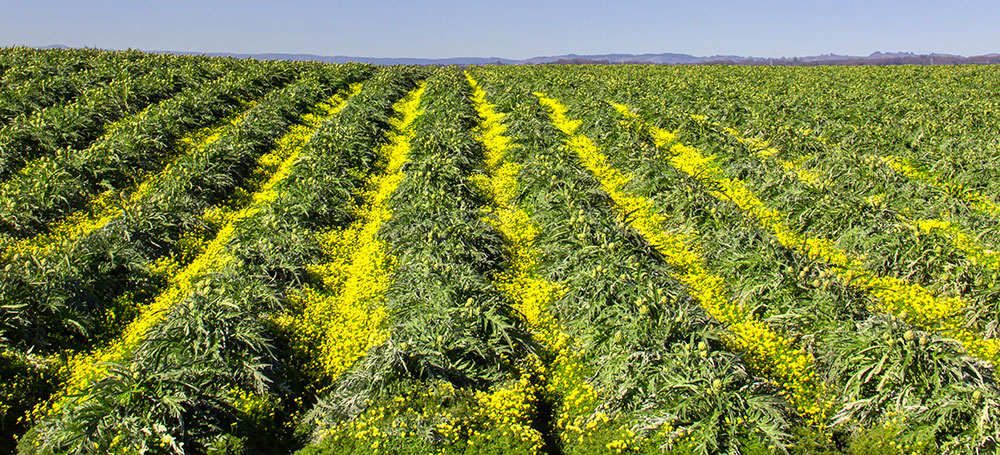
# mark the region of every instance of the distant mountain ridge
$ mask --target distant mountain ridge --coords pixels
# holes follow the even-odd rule
[[[520,62],[516,60],[498,58],[468,57],[461,57],[434,59],[420,58],[409,58],[405,57],[393,58],[338,56],[325,56],[310,54],[295,54],[273,53],[252,54],[206,53],[203,55],[214,56],[223,56],[239,58],[253,58],[261,60],[280,60],[313,61],[328,63],[343,63],[352,62],[367,63],[379,65],[467,65],[504,64],[519,64]],[[170,53],[202,55],[201,53],[193,52],[166,52]]]
[[[957,64],[1000,64],[1000,54],[995,53],[968,57],[950,54],[917,54],[910,52],[884,52],[878,51],[866,56],[857,56],[830,54],[812,56],[775,58],[722,55],[702,57],[677,53],[643,54],[590,54],[584,55],[570,54],[555,56],[542,56],[519,60],[491,57],[461,57],[437,59],[425,58],[387,58],[340,56],[323,56],[311,54],[264,53],[260,54],[207,53],[203,55],[279,60],[317,61],[331,63],[359,62],[381,65],[484,65],[495,64],[510,65],[553,64],[643,64],[679,65],[716,64],[743,65],[778,65],[785,66],[830,65]],[[172,52],[184,54],[201,54],[196,52]]]
[[[236,53],[180,51],[154,51],[149,52],[185,55],[199,55],[273,60],[312,61],[331,63],[359,62],[380,65],[488,65],[492,64],[513,65],[536,64],[637,64],[683,65],[711,64],[797,66],[828,65],[961,64],[1000,64],[1000,52],[974,56],[935,53],[927,54],[916,54],[912,52],[885,52],[877,51],[865,56],[826,54],[811,56],[774,58],[737,56],[733,55],[697,56],[679,53],[639,54],[601,54],[542,56],[520,60],[495,57],[469,57],[435,58],[329,56],[311,54],[275,53]],[[63,45],[49,45],[41,48],[68,48]]]
[[[433,59],[427,58],[393,57],[365,57],[343,56],[325,56],[313,54],[265,53],[231,53],[213,52],[205,53],[199,52],[149,51],[156,53],[166,53],[184,55],[199,55],[241,58],[251,58],[262,60],[315,61],[326,63],[340,63],[355,62],[379,65],[473,65],[502,64],[509,65],[522,63],[521,61],[494,57],[460,57]]]
[[[1000,64],[1000,54],[995,53],[968,57],[959,55],[935,53],[927,54],[917,54],[910,52],[884,52],[876,51],[867,56],[858,56],[831,54],[825,54],[813,56],[773,58],[726,55],[699,57],[687,54],[668,53],[660,54],[613,54],[581,55],[571,54],[560,56],[530,58],[519,62],[520,64],[573,63],[639,64],[695,65],[700,64],[761,65],[801,66],[812,65],[861,65],[926,64]]]

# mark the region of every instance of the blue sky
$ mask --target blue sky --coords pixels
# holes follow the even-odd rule
[[[815,55],[825,53],[865,55],[877,50],[950,53],[973,55],[1000,51],[1000,1],[854,1],[740,1],[718,0],[681,2],[647,0],[607,2],[589,0],[413,1],[383,0],[347,2],[305,0],[263,1],[174,0],[170,1],[118,0],[7,0],[0,15],[0,45],[41,45],[56,44],[110,48],[244,53],[274,52],[383,57],[439,57],[470,56],[524,58],[540,55],[618,53],[686,53],[700,56],[726,54],[768,57]]]

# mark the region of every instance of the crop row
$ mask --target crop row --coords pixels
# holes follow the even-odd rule
[[[5,256],[8,265],[3,294],[7,302],[21,302],[7,307],[10,318],[3,335],[21,352],[50,352],[65,358],[65,349],[73,350],[110,341],[183,266],[187,266],[224,223],[224,207],[246,203],[244,194],[232,191],[238,188],[252,193],[263,176],[258,174],[276,166],[273,157],[254,165],[306,107],[319,101],[321,97],[365,75],[364,68],[326,69],[319,66],[283,89],[272,91],[230,123],[192,133],[175,146],[173,159],[156,173],[131,175],[138,182],[105,194],[52,231],[65,235],[54,239],[50,232],[9,246]],[[50,290],[40,294],[38,283],[46,283]],[[5,419],[18,417],[5,411]]]
[[[289,82],[291,71],[272,71],[262,68],[257,71],[232,73],[213,82],[194,87],[176,96],[155,105],[122,123],[109,128],[107,132],[83,150],[60,149],[51,154],[32,160],[14,176],[0,185],[0,223],[4,233],[14,238],[22,238],[37,233],[43,226],[64,216],[101,192],[119,190],[131,184],[144,171],[153,170],[169,158],[170,145],[191,128],[213,122],[228,115],[243,102],[256,97],[271,88]]]
[[[166,66],[175,64],[170,56],[156,56],[136,51],[123,51],[121,52],[107,52],[83,53],[79,55],[63,55],[57,58],[58,66],[43,76],[37,76],[25,81],[8,83],[0,93],[0,123],[9,124],[14,119],[53,105],[71,101],[85,91],[94,87],[111,84],[122,84],[131,78],[150,71],[157,66]]]
[[[54,155],[61,150],[65,152],[80,150],[103,134],[109,134],[118,126],[134,122],[138,112],[151,104],[160,102],[185,89],[194,90],[194,86],[223,75],[228,71],[240,68],[239,63],[224,61],[215,62],[196,60],[185,64],[153,57],[147,64],[151,69],[119,80],[114,83],[93,85],[83,90],[76,99],[65,103],[52,105],[14,118],[0,130],[0,179],[6,181],[16,172],[35,159]],[[271,70],[277,73],[278,67]]]
[[[761,202],[785,204],[794,198],[807,199],[818,192],[828,201],[833,194],[817,191],[806,182],[796,182],[798,193],[783,192],[784,197],[767,197],[754,195],[753,186],[759,187],[758,179],[771,179],[764,188],[771,191],[780,181],[781,189],[789,190],[788,177],[795,178],[784,173],[784,166],[765,167],[759,163],[760,157],[757,153],[740,156],[720,146],[720,134],[704,126],[704,122],[692,118],[681,110],[674,118],[679,127],[673,132],[651,129],[640,121],[640,125],[622,126],[626,131],[614,131],[598,122],[592,123],[595,135],[637,135],[646,137],[627,147],[616,146],[612,140],[608,146],[622,155],[617,162],[630,170],[639,174],[630,185],[634,188],[646,187],[642,190],[664,204],[662,213],[669,218],[684,220],[679,215],[676,201],[683,200],[683,193],[678,195],[663,183],[657,184],[654,180],[664,181],[670,176],[702,190],[710,199],[701,203],[709,209],[699,217],[721,218],[721,211],[736,208],[736,218],[726,217],[742,224],[752,233],[763,235],[768,243],[758,254],[777,248],[780,261],[770,264],[771,270],[779,270],[799,288],[815,288],[819,291],[835,291],[843,309],[834,307],[829,314],[817,308],[829,308],[831,304],[825,301],[822,305],[804,305],[798,308],[822,314],[798,314],[797,305],[780,304],[769,300],[780,295],[780,286],[762,295],[762,290],[776,287],[766,269],[758,269],[759,273],[732,285],[735,295],[743,294],[740,289],[753,290],[759,306],[754,311],[762,311],[768,324],[775,327],[785,327],[801,334],[808,342],[805,347],[816,355],[820,363],[820,375],[838,398],[846,402],[833,416],[836,430],[832,437],[843,438],[842,431],[857,423],[854,419],[869,422],[880,421],[865,408],[878,399],[880,393],[887,400],[894,387],[885,387],[886,377],[872,396],[855,401],[858,393],[874,393],[857,387],[874,380],[870,375],[860,379],[843,373],[867,364],[867,357],[877,350],[872,345],[858,346],[845,351],[843,341],[830,336],[826,341],[816,335],[847,329],[858,338],[863,328],[867,331],[887,329],[904,321],[903,346],[909,347],[911,342],[919,345],[921,350],[934,345],[935,337],[921,336],[918,329],[906,325],[913,323],[926,327],[931,333],[941,330],[946,337],[940,340],[946,343],[954,337],[964,341],[969,352],[988,360],[993,360],[992,336],[987,332],[970,331],[960,318],[960,311],[973,311],[980,313],[990,310],[969,301],[961,302],[948,295],[935,297],[935,291],[927,290],[905,278],[876,278],[879,272],[856,270],[845,277],[841,271],[824,271],[823,261],[853,261],[853,267],[860,267],[857,254],[844,251],[829,241],[802,235],[802,221],[811,222],[805,225],[810,232],[816,225],[811,223],[815,217],[837,216],[842,227],[845,219],[852,220],[852,215],[824,213],[813,206],[798,205],[799,212],[789,214],[762,208]],[[931,380],[929,387],[919,376],[907,378],[921,384],[924,399],[932,399],[964,402],[966,406],[974,405],[985,396],[996,392],[989,377],[988,366],[981,364],[971,380],[979,385],[973,389],[963,389],[970,379],[960,371],[968,369],[969,361],[960,356],[949,359],[936,355],[933,361],[926,360],[921,367],[934,371],[950,371],[948,381]],[[612,96],[603,97],[601,88],[590,88],[585,91],[596,96],[590,97],[575,96],[586,100],[577,108],[596,119],[616,116],[610,103],[616,99]],[[876,311],[869,317],[882,320],[877,311],[887,311],[901,318],[882,322],[885,327],[869,326],[871,319],[856,328],[847,328],[857,316],[844,320],[844,316],[834,316],[846,309],[853,313],[867,307]],[[703,232],[695,237],[706,252],[713,251],[710,255],[717,256],[721,245],[716,244],[720,228],[717,222],[712,228],[695,228]],[[961,428],[961,422],[982,414],[967,407],[961,413],[953,407],[944,412],[948,417],[937,417]],[[962,438],[948,440],[946,444],[966,444],[970,441],[983,441],[983,427],[972,426],[965,443]],[[577,80],[560,80],[549,75],[550,86],[568,93],[566,85],[577,84]],[[758,248],[749,242],[738,249],[744,249],[743,258],[735,270],[745,269],[749,264],[747,254]],[[699,148],[673,143],[677,138],[700,141]],[[897,338],[887,333],[883,339],[890,348],[898,347]],[[934,419],[935,412],[914,414],[913,420]],[[911,423],[914,433],[918,433],[927,420]],[[796,267],[788,262],[790,252],[796,262],[804,262],[807,267]],[[881,361],[899,366],[909,363],[901,359],[893,362],[887,357]],[[733,248],[733,239],[746,236],[738,235],[725,240],[724,247]],[[700,146],[731,161],[727,161],[700,151]],[[872,296],[859,295],[855,289],[868,289]],[[887,301],[896,302],[907,307],[884,306]],[[793,296],[802,292],[790,289],[788,293]],[[830,352],[837,352],[837,358],[829,359]],[[913,354],[907,349],[902,351],[908,357]],[[646,170],[651,165],[656,166],[657,171]],[[687,200],[694,193],[689,186]],[[834,315],[832,322],[821,320]],[[878,285],[867,285],[877,279]],[[944,443],[938,439],[931,444]],[[753,263],[763,258],[754,257]],[[810,209],[805,213],[801,212],[802,208]],[[942,324],[945,319],[954,322]]]
[[[968,133],[982,146],[991,126],[963,119],[959,130],[938,125],[952,114],[910,99],[915,80],[848,68],[837,82],[814,70],[721,68],[485,67],[468,69],[306,65],[296,68],[247,63],[243,69],[179,92],[112,126],[87,147],[42,154],[0,187],[4,266],[0,288],[3,432],[17,434],[21,453],[192,452],[288,451],[304,446],[300,453],[519,453],[990,452],[1000,438],[1000,391],[995,384],[997,291],[991,183],[967,183],[985,152],[969,153],[963,173],[910,151],[883,153],[876,135],[850,126],[861,119],[893,136],[924,132],[916,150]],[[968,92],[993,76],[987,71],[933,69],[931,87],[936,98],[950,84]],[[859,101],[879,114],[832,104],[883,86],[893,101]],[[823,100],[810,90],[843,86],[852,91]],[[902,124],[873,117],[895,110],[914,114]],[[967,107],[970,113],[990,108],[986,100]]]
[[[112,58],[123,53],[105,52],[94,49],[64,49],[40,50],[23,47],[4,48],[0,60],[0,67],[3,71],[0,75],[0,85],[6,91],[24,83],[44,79],[51,76],[71,73],[91,66],[107,58]],[[141,55],[137,51],[131,55]]]
[[[285,375],[252,360],[261,356],[268,359],[278,355],[271,344],[262,340],[271,332],[259,315],[273,309],[276,296],[303,274],[303,261],[290,261],[285,252],[312,254],[311,242],[302,246],[302,223],[308,224],[335,206],[329,204],[343,189],[346,167],[335,166],[363,157],[339,155],[353,138],[349,133],[365,130],[373,107],[398,89],[400,75],[383,74],[365,82],[359,94],[329,105],[331,110],[305,116],[303,126],[294,126],[276,144],[276,149],[258,160],[261,171],[251,172],[242,188],[216,209],[204,213],[210,224],[218,223],[193,256],[167,276],[173,277],[126,333],[110,346],[132,345],[122,364],[159,391],[164,375],[186,378],[163,399],[190,397],[182,407],[197,414],[162,413],[158,404],[141,401],[101,410],[120,416],[146,416],[133,424],[107,421],[106,414],[95,415],[93,405],[119,392],[115,387],[136,376],[121,377],[125,370],[101,368],[108,376],[85,390],[86,399],[69,401],[34,427],[40,436],[24,438],[21,444],[25,450],[42,441],[38,449],[47,450],[75,447],[81,435],[105,450],[151,447],[162,451],[165,437],[155,429],[165,428],[188,448],[223,446],[237,442],[236,436],[253,436],[258,443],[280,443],[281,426],[274,427],[265,411],[282,393],[277,384],[262,382],[262,376]],[[85,424],[91,417],[110,424],[98,427],[96,435]],[[159,396],[152,390],[136,390],[137,396]],[[297,96],[317,96],[304,86]],[[232,361],[242,358],[244,367],[237,369]],[[268,425],[269,432],[262,433],[254,425]],[[314,187],[318,179],[327,182],[326,188]],[[216,403],[207,410],[200,407],[207,402]],[[197,350],[189,352],[193,337]],[[343,81],[359,74],[339,76]],[[219,345],[223,333],[229,341]],[[220,425],[220,419],[235,426]],[[190,191],[203,189],[195,184]],[[239,303],[241,311],[231,311]],[[289,224],[290,218],[302,222]]]

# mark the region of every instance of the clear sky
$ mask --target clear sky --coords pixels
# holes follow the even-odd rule
[[[198,0],[5,0],[0,9],[0,45],[42,46],[51,44],[123,49],[250,53],[276,52],[377,57],[418,57],[435,58],[465,56],[524,58],[541,55],[620,53],[684,53],[696,55],[801,56],[828,53],[866,55],[874,51],[936,52],[975,55],[1000,51],[1000,0],[938,1],[909,0],[733,1],[729,0],[677,1],[514,0],[418,1],[380,0],[350,2],[307,0],[266,1]]]

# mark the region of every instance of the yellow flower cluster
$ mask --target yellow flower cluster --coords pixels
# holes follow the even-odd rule
[[[744,357],[758,372],[774,381],[800,413],[815,425],[824,426],[833,403],[826,397],[826,387],[818,378],[815,371],[815,359],[789,339],[755,318],[751,311],[741,304],[730,300],[724,278],[706,271],[703,257],[683,237],[672,234],[664,228],[666,218],[657,212],[651,200],[630,193],[622,188],[633,178],[609,166],[607,158],[589,138],[581,134],[574,134],[579,122],[570,121],[564,117],[565,110],[558,101],[540,93],[536,93],[542,105],[549,108],[552,120],[558,128],[570,136],[566,141],[567,147],[576,153],[582,164],[596,176],[604,191],[611,197],[620,215],[638,232],[658,251],[675,270],[674,277],[688,288],[688,292],[708,313],[727,326],[730,334],[726,341],[732,350],[746,352]],[[704,166],[711,158],[701,156],[694,164]],[[675,137],[671,134],[659,133],[659,138]]]
[[[109,344],[90,353],[82,353],[70,359],[70,376],[60,391],[55,394],[49,405],[38,406],[35,411],[35,415],[47,415],[57,412],[78,394],[86,390],[92,381],[98,380],[107,373],[110,363],[121,363],[126,361],[131,354],[145,339],[149,330],[164,319],[172,307],[194,293],[203,292],[208,284],[205,275],[221,269],[233,258],[225,249],[235,235],[242,221],[261,212],[279,196],[276,186],[288,177],[304,146],[322,123],[337,113],[344,105],[343,97],[335,96],[320,104],[323,117],[310,116],[303,119],[309,121],[308,128],[293,128],[282,137],[272,154],[283,157],[280,163],[249,201],[248,205],[227,215],[226,222],[200,254],[168,281],[167,287],[142,309],[138,317],[127,326],[122,336]]]
[[[147,106],[139,112],[123,117],[113,122],[107,124],[104,128],[103,137],[94,142],[100,142],[104,136],[108,136],[128,125],[136,125],[140,124],[141,120],[148,116],[148,112],[168,101],[164,100],[157,104],[152,104]],[[34,168],[53,165],[52,157],[49,155],[44,155],[28,161],[25,164],[17,173],[21,175],[29,175],[33,173]],[[5,184],[12,180],[6,180]]]
[[[572,338],[562,330],[558,322],[548,311],[548,306],[567,292],[563,285],[547,281],[535,272],[539,253],[534,245],[539,229],[514,199],[518,187],[517,176],[521,167],[505,157],[514,145],[512,140],[504,134],[507,128],[503,123],[503,116],[486,99],[486,94],[471,76],[466,74],[473,91],[472,100],[478,115],[477,140],[484,145],[486,169],[489,177],[473,181],[491,197],[484,221],[497,229],[501,234],[511,259],[510,270],[495,276],[495,284],[521,314],[533,333],[533,337],[553,355],[553,361],[547,366],[538,361],[535,369],[539,376],[545,378],[548,394],[560,400],[556,414],[556,428],[582,435],[584,429],[591,430],[597,422],[608,422],[607,416],[595,413],[598,403],[598,393],[586,380],[586,369],[580,359],[584,352],[573,346]]]
[[[955,247],[965,252],[974,264],[981,264],[995,270],[1000,269],[1000,253],[984,247],[970,233],[953,224],[939,219],[911,220],[910,223],[920,231],[936,234],[951,242]],[[803,169],[802,164],[812,156],[803,156],[791,161],[779,160],[780,165],[787,171],[792,172],[802,181],[813,188],[822,189],[832,186],[830,181],[820,180],[821,175],[817,170]],[[725,127],[724,131],[741,143],[749,147],[765,160],[778,153],[777,149],[770,147],[767,141],[762,139],[746,139],[735,129]],[[900,173],[930,184],[938,184],[934,177],[901,161],[883,159],[882,161]],[[829,145],[823,137],[811,135],[812,130],[799,130],[800,134],[806,135],[818,142]],[[866,198],[872,205],[880,205],[886,195],[882,194]],[[639,117],[624,106],[615,104],[616,109],[635,118]],[[983,201],[981,195],[974,193],[970,195],[976,200]],[[710,122],[717,127],[717,122]],[[989,207],[987,200],[984,207]]]
[[[220,225],[225,218],[226,207],[238,206],[244,204],[267,180],[274,170],[281,165],[284,157],[272,152],[259,157],[256,167],[240,188],[236,189],[229,199],[216,210],[208,212],[204,216],[211,224]],[[298,129],[302,135],[314,125],[318,125],[342,109],[344,101],[360,92],[361,83],[355,83],[350,85],[346,93],[337,95],[323,103],[313,107],[312,111],[302,115],[299,120],[300,124],[291,126],[291,131]],[[281,142],[291,140],[295,137],[286,135],[278,140],[276,151],[287,150],[291,148]]]
[[[538,392],[530,373],[524,372],[520,378],[507,385],[491,388],[488,392],[476,391],[471,397],[474,405],[471,413],[458,416],[447,410],[440,410],[440,403],[454,403],[470,398],[448,382],[439,380],[430,382],[419,388],[394,397],[391,402],[378,406],[371,406],[363,413],[357,417],[328,426],[321,420],[316,420],[321,437],[331,437],[334,444],[348,438],[363,442],[373,453],[390,453],[387,442],[397,438],[427,436],[426,431],[431,428],[430,440],[440,444],[453,446],[460,443],[470,446],[487,445],[496,437],[508,438],[512,437],[523,443],[529,453],[540,453],[544,445],[543,435],[531,427],[532,411]],[[442,447],[440,452],[445,452],[447,447]]]
[[[379,150],[382,172],[370,178],[362,195],[363,205],[356,209],[356,220],[345,229],[336,229],[319,234],[318,239],[324,253],[324,261],[307,269],[323,281],[322,287],[305,286],[289,296],[290,304],[298,311],[277,317],[275,322],[288,333],[294,347],[310,360],[305,369],[317,378],[332,379],[351,366],[373,346],[384,341],[389,335],[382,326],[387,314],[383,300],[397,262],[396,258],[389,253],[389,246],[377,236],[380,227],[392,217],[390,198],[405,176],[401,168],[409,157],[410,144],[416,133],[412,124],[423,111],[417,110],[426,84],[421,84],[394,105],[395,115],[390,121],[393,126],[386,144]]]
[[[639,449],[641,442],[641,438],[639,438],[637,434],[630,430],[626,430],[623,438],[614,440],[606,444],[606,448],[610,451],[614,451],[614,453],[619,454],[628,451],[633,451]]]
[[[818,171],[814,169],[807,169],[802,165],[814,156],[809,155],[804,155],[792,160],[777,159],[776,161],[785,171],[793,174],[804,183],[814,188],[823,188],[829,186],[829,182],[821,180],[822,174]],[[770,146],[769,142],[760,138],[747,138],[734,128],[727,128],[722,129],[725,133],[747,147],[761,158],[765,160],[773,158],[779,151],[775,148]]]
[[[803,235],[796,232],[787,224],[785,215],[767,207],[760,199],[742,180],[727,178],[713,156],[706,156],[696,148],[679,143],[662,147],[670,165],[702,183],[713,197],[722,200],[730,200],[763,229],[771,231],[782,245],[799,252],[810,259],[825,263],[842,282],[867,292],[879,302],[877,310],[894,315],[908,322],[959,340],[973,356],[995,363],[1000,359],[1000,340],[986,339],[966,329],[962,311],[968,304],[960,299],[939,297],[922,286],[897,278],[880,276],[866,269],[861,259],[838,247],[830,240]]]
[[[142,119],[148,116],[149,111],[163,104],[164,102],[153,104],[147,106],[140,111],[130,115],[121,118],[113,122],[107,124],[104,128],[104,135],[109,135],[130,124],[137,124]]]
[[[765,138],[748,138],[738,130],[730,127],[724,127],[718,122],[710,121],[703,116],[688,115],[692,118],[704,124],[716,127],[721,127],[723,132],[748,148],[760,158],[765,161],[774,158],[780,151],[773,147]],[[776,159],[775,161],[787,172],[791,173],[804,183],[814,188],[820,189],[830,186],[829,182],[823,180],[820,172],[814,169],[807,169],[802,165],[813,157],[809,155],[805,155],[792,160]],[[639,117],[630,111],[626,106],[619,104],[613,104],[619,112],[631,114],[632,118]],[[657,142],[657,147],[662,147],[668,144]]]
[[[46,250],[59,245],[64,245],[102,228],[139,202],[161,183],[168,180],[179,171],[179,161],[184,156],[203,152],[210,145],[218,141],[227,129],[242,122],[248,112],[255,106],[257,102],[247,102],[242,110],[229,116],[215,125],[200,129],[180,139],[172,154],[174,158],[160,171],[145,178],[128,196],[112,191],[107,191],[92,200],[85,208],[74,213],[50,227],[48,231],[32,237],[20,240],[7,246],[4,254],[11,255],[17,253],[28,254],[41,250]]]
[[[985,247],[966,231],[952,223],[937,219],[910,220],[910,223],[922,232],[937,234],[951,242],[954,246],[966,253],[974,264],[980,264],[995,270],[1000,269],[1000,253]],[[812,157],[807,155],[791,161],[785,160],[778,160],[783,169],[793,173],[804,183],[814,188],[820,189],[832,186],[830,181],[821,180],[821,174],[815,170],[802,168],[802,164]],[[770,146],[766,140],[758,138],[745,138],[739,131],[732,128],[724,128],[723,131],[741,143],[747,146],[761,158],[766,160],[778,153],[778,150]],[[882,161],[899,172],[921,181],[934,184],[934,177],[900,161],[890,161],[886,159]],[[617,110],[630,119],[635,119],[639,117],[624,105],[613,104]],[[799,133],[809,136],[815,141],[827,144],[824,138],[817,136],[811,136],[812,130],[799,130]],[[881,194],[866,199],[874,205],[880,205],[885,195]],[[716,122],[708,122],[714,126],[721,126]],[[972,197],[979,199],[974,193]],[[656,143],[661,147],[665,144]]]
[[[34,393],[33,388],[55,381],[68,375],[68,366],[60,356],[56,355],[44,357],[29,353],[12,350],[3,345],[0,349],[0,364],[5,370],[5,380],[0,383],[0,416],[6,421],[14,417],[13,411],[30,402],[28,397],[24,395]],[[30,415],[19,415],[17,420],[22,421],[30,417]]]
[[[544,447],[544,438],[540,432],[531,427],[533,412],[539,391],[532,379],[531,372],[526,372],[510,386],[495,388],[488,392],[475,391],[475,397],[479,405],[476,409],[477,415],[486,419],[495,427],[508,429],[522,441],[531,443],[531,451],[538,452]]]
[[[995,216],[1000,215],[1000,205],[991,200],[988,196],[978,191],[967,188],[960,184],[948,181],[943,177],[922,169],[906,159],[892,155],[881,157],[881,161],[897,172],[907,177],[936,188],[967,203],[975,209],[988,215]]]
[[[251,202],[255,194],[264,189],[275,174],[287,160],[290,154],[301,149],[315,131],[322,123],[342,110],[347,99],[360,92],[361,84],[352,84],[346,93],[334,95],[330,98],[312,107],[310,111],[301,115],[298,120],[298,124],[292,125],[285,134],[276,141],[276,145],[271,151],[260,156],[250,175],[230,196],[226,202],[207,211],[201,216],[212,226],[221,226],[230,221],[235,214],[239,212],[239,208]]]
[[[262,396],[250,391],[240,388],[234,388],[228,389],[228,397],[234,408],[247,415],[256,417],[267,416],[273,416],[279,404],[278,400],[270,396]]]
[[[921,220],[911,220],[912,225],[917,228],[919,232],[937,234],[947,239],[957,248],[964,252],[973,264],[978,264],[994,270],[1000,270],[1000,252],[986,247],[967,231],[952,223],[936,219],[925,219]]]

